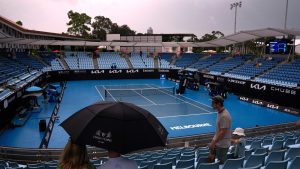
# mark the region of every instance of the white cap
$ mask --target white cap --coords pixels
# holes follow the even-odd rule
[[[244,129],[238,127],[238,128],[235,129],[233,133],[233,134],[241,136],[245,136]]]

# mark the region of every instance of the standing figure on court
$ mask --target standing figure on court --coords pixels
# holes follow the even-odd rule
[[[212,99],[212,106],[218,113],[217,112],[216,127],[216,132],[211,142],[209,147],[210,149],[210,157],[212,157],[217,158],[220,162],[220,164],[222,164],[226,161],[227,157],[227,153],[229,148],[231,144],[231,117],[228,111],[225,109],[224,104],[224,99],[220,96],[214,96]]]

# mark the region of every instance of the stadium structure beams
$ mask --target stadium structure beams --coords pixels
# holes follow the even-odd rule
[[[52,40],[28,39],[8,37],[4,35],[0,34],[0,43],[23,44],[41,45],[45,45],[54,46],[52,45],[61,46],[111,46],[134,47],[221,47],[231,45],[238,43],[242,43],[250,40],[254,40],[260,38],[291,35],[294,36],[300,36],[300,29],[284,29],[266,28],[262,29],[243,31],[239,32],[235,34],[230,35],[209,41],[205,42],[118,42],[110,41],[112,42],[107,41],[103,42],[88,41],[62,40]]]

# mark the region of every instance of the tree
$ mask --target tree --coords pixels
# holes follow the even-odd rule
[[[21,26],[23,25],[22,20],[21,22],[20,20],[15,23]]]
[[[202,38],[198,40],[201,42],[203,42],[212,40],[222,37],[224,37],[224,34],[222,32],[218,31],[212,31],[211,34],[207,33],[201,37]]]
[[[96,39],[103,40],[105,40],[106,36],[106,33],[109,33],[111,31],[112,25],[113,24],[110,19],[103,16],[97,16],[93,19],[95,20],[92,24],[93,31],[92,32],[92,37]]]
[[[69,33],[76,36],[81,36],[87,38],[89,38],[90,37],[89,32],[91,30],[89,26],[90,24],[91,26],[91,17],[86,14],[87,13],[83,13],[73,12],[72,10],[68,12],[68,18],[71,20],[66,24],[69,26],[70,26],[67,31]]]
[[[131,28],[127,25],[118,26],[118,24],[117,23],[113,23],[110,19],[103,16],[97,16],[94,18],[94,22],[91,24],[93,29],[92,33],[92,37],[96,39],[105,40],[106,36],[107,33],[114,34],[120,34],[124,36],[133,35],[135,35],[135,31],[130,29]]]

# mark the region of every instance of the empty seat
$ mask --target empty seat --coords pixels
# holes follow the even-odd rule
[[[261,164],[262,165],[264,164],[265,158],[267,154],[268,153],[263,153],[265,154],[252,154],[249,158],[249,159],[244,162],[244,167],[253,167]]]
[[[238,168],[241,169],[261,169],[261,166],[263,165],[256,165],[258,166],[244,168]]]
[[[287,169],[299,169],[300,163],[300,156],[296,156],[292,161],[288,163],[288,165]]]
[[[276,151],[273,151],[266,157],[265,164],[267,164],[272,161],[282,161],[284,157],[285,151],[286,150],[280,150]]]
[[[219,162],[214,162],[216,163],[202,163],[195,169],[219,169]]]
[[[284,160],[286,161],[273,161],[269,162],[266,166],[261,168],[262,169],[286,169],[287,167],[288,160]]]
[[[294,159],[296,156],[300,156],[300,148],[290,148],[290,150],[289,148],[285,154],[284,160],[285,158],[285,160],[288,159],[289,161]]]
[[[153,168],[154,169],[172,169],[172,162],[168,162],[170,163],[160,164],[155,164]]]
[[[244,157],[240,158],[234,159],[230,159],[226,160],[226,161],[223,166],[222,169],[237,169],[242,167],[243,165]]]
[[[176,165],[176,168],[183,168],[192,166],[196,165],[194,163],[194,159],[189,159],[191,160],[179,160]]]

